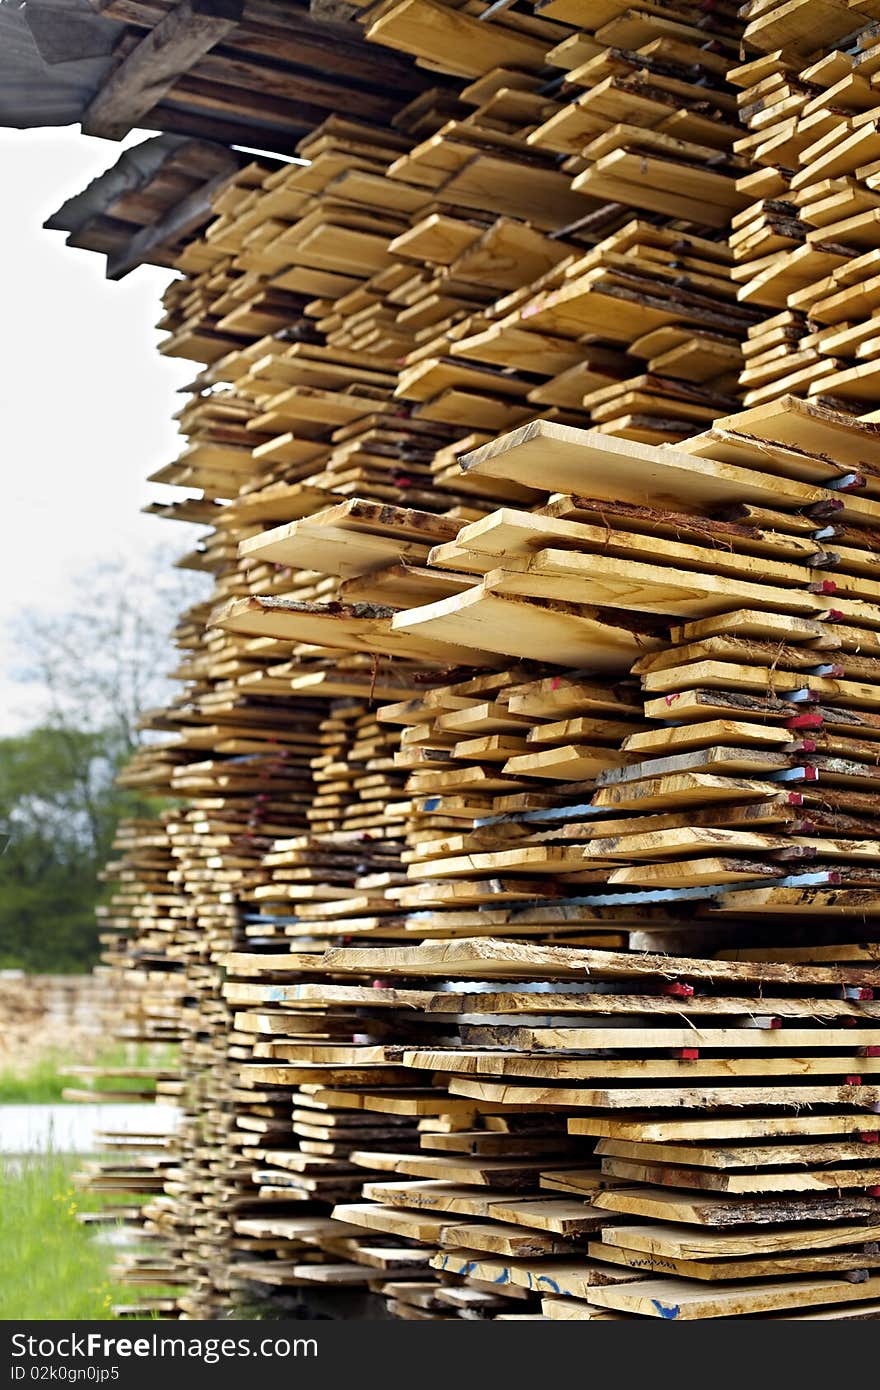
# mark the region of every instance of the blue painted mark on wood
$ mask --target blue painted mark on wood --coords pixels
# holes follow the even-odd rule
[[[557,1294],[560,1293],[559,1284],[549,1276],[543,1275],[538,1277],[537,1282],[538,1286],[546,1285],[552,1292]]]
[[[680,1305],[672,1305],[668,1306],[663,1304],[656,1299],[652,1299],[651,1302],[662,1318],[668,1319],[674,1319],[678,1318],[680,1311]]]

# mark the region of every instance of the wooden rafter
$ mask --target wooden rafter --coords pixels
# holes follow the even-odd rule
[[[181,0],[141,41],[124,59],[93,99],[82,116],[83,133],[105,138],[120,139],[166,96],[177,80],[214,46],[239,25],[242,16],[243,0]]]

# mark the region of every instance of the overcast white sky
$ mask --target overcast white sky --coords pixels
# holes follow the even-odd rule
[[[42,231],[44,218],[118,158],[122,145],[83,136],[77,128],[21,132],[0,129],[0,151],[4,208],[0,223],[0,264],[3,268],[0,340],[0,417],[3,437],[2,538],[0,545],[0,737],[30,724],[28,692],[10,678],[17,661],[9,626],[22,607],[70,608],[77,601],[78,579],[95,562],[142,555],[174,538],[182,553],[192,542],[192,529],[140,515],[143,504],[171,492],[144,483],[147,474],[179,453],[182,441],[170,419],[184,399],[175,392],[195,374],[193,364],[157,354],[160,296],[171,275],[154,267],[141,267],[117,284],[104,279],[104,257],[65,246],[64,234]]]

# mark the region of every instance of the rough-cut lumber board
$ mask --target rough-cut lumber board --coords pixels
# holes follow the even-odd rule
[[[524,656],[561,665],[587,666],[606,671],[627,671],[637,653],[658,643],[646,635],[605,618],[600,609],[563,603],[530,603],[488,591],[482,584],[460,594],[396,614],[390,627],[400,641],[399,650],[405,651],[407,642],[418,642],[422,647],[435,644],[451,653],[455,643],[461,643],[464,652],[476,642],[501,655]]]
[[[643,1051],[655,1048],[721,1048],[733,1050],[747,1049],[773,1052],[799,1048],[880,1046],[880,1030],[867,1028],[854,1032],[850,1028],[750,1027],[708,1027],[694,1022],[687,1028],[673,1026],[651,1027],[643,1022],[631,1026],[565,1027],[532,1027],[516,1025],[494,1029],[475,1027],[468,1030],[468,1040],[474,1045],[485,1045],[492,1041],[490,1034],[499,1033],[495,1041],[508,1043],[519,1048],[582,1049],[612,1048],[616,1051],[632,1049]],[[638,1014],[638,1005],[631,1001],[632,1012]],[[598,1152],[617,1152],[599,1147]],[[676,1157],[684,1163],[683,1152]]]
[[[864,1246],[854,1251],[810,1252],[803,1254],[775,1256],[758,1255],[753,1258],[710,1260],[697,1261],[669,1255],[646,1253],[640,1250],[611,1246],[597,1240],[588,1244],[588,1253],[594,1258],[620,1264],[645,1274],[681,1276],[711,1283],[737,1279],[747,1280],[790,1275],[812,1276],[834,1274],[858,1281],[878,1259],[865,1253]]]
[[[583,1257],[566,1261],[543,1259],[536,1261],[513,1260],[503,1262],[475,1257],[473,1251],[440,1252],[430,1261],[434,1268],[458,1274],[466,1274],[484,1282],[500,1285],[511,1284],[517,1287],[572,1296],[586,1297],[590,1291],[598,1285],[621,1283],[626,1285],[631,1277],[627,1272]]]
[[[716,429],[731,430],[763,440],[802,449],[806,452],[823,455],[848,468],[859,469],[871,464],[880,440],[880,426],[865,423],[852,416],[794,396],[785,396],[764,406],[758,406],[716,421]]]
[[[872,1277],[862,1282],[852,1282],[842,1278],[798,1279],[749,1284],[745,1287],[734,1284],[716,1283],[708,1290],[683,1279],[662,1279],[631,1283],[620,1288],[590,1288],[589,1295],[591,1301],[610,1308],[667,1319],[694,1319],[736,1316],[751,1316],[776,1310],[875,1299],[880,1291],[880,1277]]]
[[[406,1065],[441,1072],[554,1080],[633,1078],[633,1059],[621,1058],[526,1055],[510,1055],[507,1051],[470,1053],[460,1049],[438,1050],[405,1050],[402,1059]],[[862,1074],[876,1075],[880,1068],[876,1058],[867,1058],[852,1053],[815,1058],[766,1056],[756,1057],[643,1058],[637,1063],[638,1078],[667,1079],[681,1083],[691,1078],[758,1077],[852,1074],[857,1066]]]
[[[732,962],[697,958],[608,952],[564,947],[528,945],[500,940],[476,939],[451,942],[427,942],[417,946],[378,948],[331,948],[322,959],[326,971],[363,971],[384,975],[420,975],[479,979],[498,975],[509,978],[554,978],[656,975],[662,978],[748,980],[794,984],[847,983],[867,985],[880,982],[880,967],[806,966],[779,965],[763,962]]]
[[[812,1162],[845,1162],[850,1160],[867,1161],[874,1151],[873,1141],[869,1139],[816,1143],[714,1146],[652,1143],[636,1143],[607,1138],[598,1140],[595,1152],[601,1155],[726,1170],[777,1164],[808,1164]]]
[[[513,555],[487,574],[482,584],[487,591],[560,602],[576,602],[580,596],[596,604],[625,611],[692,618],[702,617],[745,605],[808,614],[816,610],[815,596],[805,591],[757,583],[721,574],[711,574],[602,555],[578,553],[570,550],[546,549],[527,556]]]
[[[652,1225],[604,1225],[602,1233],[602,1243],[658,1256],[667,1255],[687,1260],[720,1262],[739,1258],[804,1251],[828,1251],[851,1245],[857,1248],[880,1238],[880,1223],[867,1221],[862,1224],[811,1228],[769,1229],[765,1227],[758,1232],[750,1231],[701,1229],[662,1222]]]
[[[463,471],[481,477],[509,479],[545,492],[562,492],[680,510],[686,505],[699,512],[726,504],[752,502],[778,508],[784,498],[790,506],[808,507],[827,499],[826,491],[787,479],[770,478],[763,473],[685,454],[669,446],[660,449],[607,435],[595,430],[584,430],[537,420],[462,457]]]
[[[862,1105],[870,1107],[880,1103],[880,1087],[849,1084],[813,1085],[794,1085],[788,1079],[782,1086],[684,1085],[620,1088],[599,1088],[527,1085],[518,1082],[474,1080],[456,1075],[449,1078],[450,1095],[491,1103],[547,1107],[600,1108],[632,1110],[644,1107],[715,1110],[730,1107],[753,1107],[803,1105]]]
[[[851,1113],[840,1113],[835,1115],[755,1116],[744,1114],[731,1118],[721,1118],[705,1115],[692,1119],[682,1119],[678,1117],[658,1117],[572,1116],[568,1122],[569,1132],[637,1141],[650,1140],[661,1142],[680,1140],[702,1142],[710,1139],[729,1140],[802,1136],[849,1135],[856,1137],[864,1131],[865,1118]]]
[[[393,610],[370,604],[360,604],[348,606],[304,604],[289,599],[249,598],[231,600],[213,616],[212,623],[227,630],[254,636],[274,636],[293,643],[304,642],[326,647],[354,651],[407,656],[423,660],[481,666],[491,665],[492,657],[486,652],[477,653],[465,646],[396,630],[392,621]]]
[[[725,1229],[747,1225],[778,1226],[783,1223],[808,1222],[825,1223],[833,1230],[832,1223],[863,1219],[876,1226],[880,1209],[877,1198],[869,1195],[766,1197],[744,1197],[672,1191],[645,1185],[636,1187],[613,1187],[594,1193],[591,1204],[598,1209],[692,1225]],[[777,1233],[768,1230],[768,1237]]]
[[[623,1180],[660,1184],[665,1186],[741,1194],[761,1194],[791,1192],[811,1192],[844,1191],[854,1188],[869,1188],[877,1186],[878,1168],[863,1166],[808,1171],[789,1169],[753,1174],[724,1172],[670,1167],[665,1164],[643,1163],[611,1157],[603,1160],[602,1171]]]

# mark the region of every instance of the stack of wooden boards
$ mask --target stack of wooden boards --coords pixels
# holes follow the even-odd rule
[[[745,201],[734,185],[743,167],[730,154],[737,135],[735,95],[725,75],[737,62],[737,28],[733,7],[718,6],[696,26],[684,9],[636,12],[621,4],[540,7],[540,20],[570,20],[580,27],[541,54],[536,37],[529,39],[533,56],[504,64],[505,23],[514,12],[473,14],[423,0],[367,10],[368,37],[473,79],[460,96],[478,108],[466,121],[448,122],[390,170],[433,188],[450,210],[418,223],[390,249],[451,268],[456,246],[466,251],[460,273],[492,284],[473,257],[484,250],[461,225],[461,207],[509,209],[548,229],[559,216],[553,236],[563,254],[532,283],[461,320],[472,292],[436,306],[437,278],[398,320],[428,325],[428,311],[440,328],[411,354],[411,370],[402,374],[397,394],[443,408],[442,387],[491,385],[491,372],[505,372],[508,413],[543,404],[564,424],[567,412],[587,410],[598,426],[617,435],[659,443],[689,435],[697,423],[734,408],[741,339],[758,314],[736,303],[729,251],[721,230]],[[460,423],[499,428],[501,420],[465,414]],[[535,166],[542,154],[559,160],[559,172]],[[547,83],[541,63],[558,70],[557,80]],[[545,255],[537,242],[519,252]],[[499,250],[517,244],[495,234]],[[458,309],[457,320],[443,317],[444,307]]]
[[[65,1073],[73,1082],[65,1086],[64,1100],[90,1104],[155,1103],[164,1107],[180,1105],[185,1081],[177,1055],[186,986],[175,961],[168,954],[167,924],[185,905],[173,882],[175,860],[164,819],[126,819],[118,825],[113,847],[118,857],[107,864],[101,877],[114,885],[107,902],[97,908],[103,964],[95,968],[110,984],[110,1003],[103,1021],[106,1032],[125,1046],[130,1058],[111,1066],[71,1066]],[[94,1136],[102,1155],[83,1164],[73,1177],[74,1183],[102,1196],[100,1208],[77,1215],[85,1225],[118,1224],[118,1252],[113,1273],[120,1282],[165,1287],[168,1292],[160,1297],[140,1289],[129,1302],[112,1306],[113,1317],[178,1316],[177,1300],[167,1295],[175,1285],[183,1295],[186,1285],[148,1214],[149,1202],[163,1192],[176,1162],[170,1131],[174,1125],[158,1116],[141,1129],[103,1132]]]
[[[366,36],[455,81],[401,96],[392,123],[370,124],[340,108],[297,143],[298,164],[259,156],[224,181],[206,232],[189,240],[165,300],[163,351],[199,364],[179,422],[187,447],[153,478],[200,493],[151,510],[212,529],[180,563],[212,574],[213,596],[184,615],[178,629],[180,696],[148,722],[163,737],[138,751],[125,781],[178,800],[159,824],[125,829],[120,887],[105,922],[107,969],[137,979],[140,1028],[181,1042],[183,1128],[144,1211],[189,1318],[265,1303],[360,1314],[380,1295],[397,1317],[876,1316],[880,1309],[876,1054],[876,683],[877,427],[827,406],[774,396],[738,412],[742,344],[760,357],[768,303],[738,290],[751,253],[769,247],[762,223],[729,245],[724,226],[760,194],[739,141],[731,69],[744,76],[733,4],[707,10],[551,0],[535,16],[521,8],[397,0],[365,12]]]
[[[876,357],[877,259],[880,254],[880,200],[877,190],[880,166],[878,76],[880,72],[880,31],[871,5],[803,5],[765,7],[745,34],[763,52],[727,75],[740,90],[740,119],[749,132],[736,143],[736,152],[754,168],[738,181],[739,191],[754,200],[733,218],[731,237],[740,302],[764,307],[770,317],[752,327],[743,348],[746,363],[740,378],[747,405],[765,403],[793,391],[874,419],[880,393]],[[835,34],[830,46],[822,42],[822,33]]]
[[[125,150],[115,166],[92,181],[84,191],[68,199],[44,224],[46,229],[66,231],[66,245],[96,251],[106,256],[108,277],[116,280],[143,262],[172,267],[189,240],[212,219],[212,200],[240,167],[248,162],[248,156],[212,142],[166,133]]]
[[[398,53],[367,49],[345,3],[310,7],[306,0],[95,0],[78,6],[75,21],[63,12],[71,6],[49,6],[7,19],[8,69],[0,71],[9,91],[2,114],[8,124],[80,122],[86,134],[119,141],[132,130],[157,130],[233,146],[292,153],[298,139],[331,112],[384,124],[390,122],[401,103],[426,89],[449,84],[441,75],[422,73]]]
[[[396,1145],[348,1154],[369,1172],[363,1195],[392,1213],[340,1204],[339,1217],[412,1240],[431,1230],[433,1268],[467,1279],[460,1307],[498,1308],[481,1297],[492,1282],[555,1292],[619,1314],[673,1316],[751,1315],[861,1303],[876,1311],[876,1248],[858,1237],[859,1221],[876,1234],[878,1165],[872,1161],[875,1055],[876,926],[871,925],[877,848],[871,635],[878,621],[872,578],[877,480],[872,469],[855,478],[845,459],[870,455],[875,429],[825,409],[790,401],[727,419],[683,450],[636,445],[550,424],[527,427],[465,458],[465,469],[555,493],[532,513],[503,507],[431,552],[429,564],[470,576],[465,592],[394,615],[393,632],[590,670],[524,682],[522,668],[473,677],[379,711],[383,720],[404,725],[400,762],[412,772],[407,885],[385,890],[421,947],[366,945],[329,951],[317,965],[330,975],[350,975],[361,1000],[372,980],[394,989],[377,1020],[419,1009],[423,1046],[394,1045],[369,1055],[416,1069],[413,1081],[429,1088],[442,1076],[465,1113],[420,1125],[424,1155]],[[510,1190],[539,1205],[551,1191],[590,1205],[592,1242],[554,1240],[539,1252],[570,1259],[499,1267],[479,1252],[516,1255],[516,1233],[457,1228],[448,1213],[517,1224]],[[843,518],[855,545],[851,570],[796,542],[826,513]],[[395,1311],[446,1309],[445,1285],[386,1288]],[[734,1238],[705,1244],[718,1259],[702,1261],[667,1222],[734,1228]],[[392,1101],[346,1074],[349,1106],[396,1113]],[[602,1026],[633,1029],[618,1048],[567,1015],[601,1014]],[[614,1225],[606,1255],[604,1229],[623,1215],[650,1218],[633,1247]],[[247,631],[251,608],[232,602],[218,621]],[[563,1112],[573,1135],[624,1143],[567,1145],[556,1123]],[[440,1227],[398,1214],[396,1208],[444,1212]],[[538,1159],[513,1115],[537,1120]],[[305,996],[327,1007],[340,996],[332,982]],[[792,913],[810,914],[809,931],[792,932]],[[344,1087],[323,1094],[324,1104],[347,1104]],[[739,1143],[757,1137],[781,1141],[753,1151]],[[376,1168],[423,1182],[375,1180]],[[516,982],[512,992],[483,992],[497,980]],[[674,1279],[633,1279],[646,1266]],[[719,1139],[709,1156],[686,1142]],[[647,706],[626,680],[641,675]],[[723,519],[731,508],[752,512],[734,524]],[[264,966],[281,983],[283,959]],[[567,943],[532,947],[521,936]],[[463,981],[433,994],[437,981]]]

